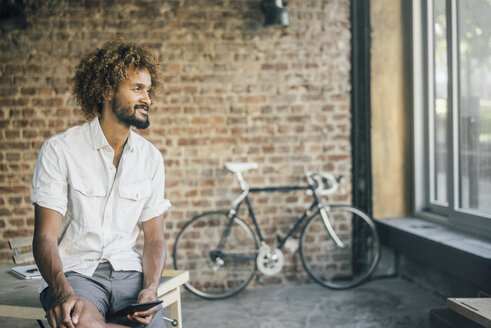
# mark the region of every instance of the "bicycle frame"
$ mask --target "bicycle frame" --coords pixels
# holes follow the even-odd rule
[[[317,213],[317,211],[313,212],[315,208],[319,207],[320,202],[318,197],[315,192],[314,188],[311,186],[282,186],[278,187],[252,188],[248,189],[248,193],[243,198],[231,211],[232,216],[237,214],[244,200],[246,204],[254,226],[257,234],[262,245],[265,241],[260,228],[257,220],[249,197],[249,193],[270,192],[286,192],[298,190],[311,190],[314,199],[310,206],[309,206],[297,220],[294,226],[290,230],[285,237],[278,240],[277,248],[281,249],[289,238],[290,238],[306,219]]]

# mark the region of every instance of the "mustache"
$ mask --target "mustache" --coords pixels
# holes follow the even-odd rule
[[[135,111],[137,109],[142,109],[147,111],[149,110],[149,106],[147,105],[135,105],[134,107]]]

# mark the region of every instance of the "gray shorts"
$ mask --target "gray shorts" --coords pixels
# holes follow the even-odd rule
[[[139,327],[143,325],[133,323],[125,317],[112,317],[112,314],[130,304],[137,303],[137,297],[142,288],[143,282],[143,273],[135,271],[114,271],[109,262],[99,264],[93,276],[89,277],[75,272],[68,272],[64,274],[77,296],[83,297],[91,301],[97,308],[107,322],[123,325],[130,327]],[[52,307],[54,300],[52,289],[48,286],[40,293],[40,300],[44,310],[47,311]],[[166,327],[163,318],[162,306],[159,306],[159,310],[154,316],[151,322],[147,327],[156,328]]]

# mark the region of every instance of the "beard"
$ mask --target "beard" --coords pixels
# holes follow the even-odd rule
[[[119,122],[129,127],[133,126],[137,129],[146,129],[150,124],[148,117],[148,115],[144,115],[144,118],[141,119],[136,117],[137,109],[141,108],[148,111],[149,107],[146,105],[135,105],[132,111],[130,106],[125,106],[114,97],[112,104],[112,110]]]

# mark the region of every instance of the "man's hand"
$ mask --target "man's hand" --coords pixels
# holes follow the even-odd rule
[[[128,315],[128,319],[133,322],[135,322],[146,325],[150,324],[153,317],[158,310],[158,305],[145,311],[136,312],[132,314]],[[156,301],[156,292],[152,289],[142,289],[138,296],[138,303],[142,303]]]
[[[65,277],[61,260],[58,249],[58,237],[63,217],[62,214],[54,210],[40,206],[35,204],[35,224],[33,242],[33,254],[42,276],[51,288],[53,289],[55,302],[52,307],[47,313],[48,321],[51,326],[57,328],[74,328],[78,323],[84,307],[84,300],[75,295],[72,288]]]
[[[84,306],[84,303],[82,299],[74,294],[66,294],[60,297],[57,297],[57,300],[52,307],[48,312],[48,321],[50,325],[54,328],[73,328],[77,325]]]
[[[163,216],[162,214],[154,218],[146,221],[142,225],[144,233],[144,243],[142,263],[143,269],[143,287],[138,296],[138,303],[151,302],[156,300],[156,296],[165,261],[166,253],[166,249],[163,230]],[[148,325],[159,308],[156,306],[146,311],[140,311],[128,316],[131,321],[143,324]]]

